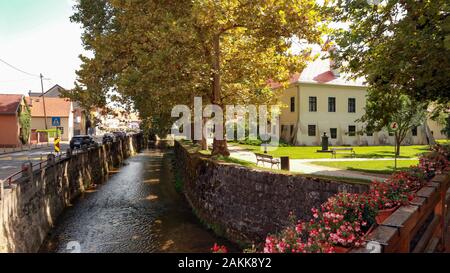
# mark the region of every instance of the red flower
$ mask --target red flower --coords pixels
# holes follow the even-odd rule
[[[215,243],[213,247],[212,249],[211,247],[211,251],[214,253],[227,253],[228,251],[226,247],[222,245],[222,246],[217,245],[217,243]]]

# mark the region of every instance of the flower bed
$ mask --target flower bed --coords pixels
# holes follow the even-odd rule
[[[284,230],[277,234],[267,236],[264,246],[264,253],[338,253],[347,252],[352,248],[362,247],[365,243],[365,239],[375,225],[379,224],[398,208],[407,204],[416,197],[416,192],[424,186],[436,175],[449,171],[450,150],[448,146],[438,145],[432,148],[431,152],[421,157],[419,165],[414,167],[407,171],[397,172],[383,182],[373,182],[369,192],[362,194],[339,193],[331,198],[317,209],[312,209],[312,216],[310,221],[297,221],[292,215],[290,216],[291,224]]]

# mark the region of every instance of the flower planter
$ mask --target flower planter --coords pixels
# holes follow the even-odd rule
[[[334,245],[334,249],[335,253],[347,253],[351,251],[354,247],[335,246]],[[366,237],[374,230],[375,226],[375,224],[374,224],[365,232],[364,236],[366,236]]]
[[[400,206],[398,206],[388,209],[379,210],[379,211],[376,217],[376,221],[378,225],[382,224],[387,218],[397,210]]]
[[[334,249],[335,253],[347,253],[353,248],[349,247],[335,246]]]

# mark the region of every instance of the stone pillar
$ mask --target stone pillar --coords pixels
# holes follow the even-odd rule
[[[322,151],[328,151],[329,144],[328,139],[329,139],[327,135],[326,136],[326,132],[325,131],[322,137]]]
[[[54,154],[49,154],[48,153],[47,158],[48,165],[53,166],[55,163],[55,158],[56,158]]]
[[[22,168],[21,166],[22,172],[22,177],[31,177],[32,173],[32,163],[33,162],[30,161],[22,163]]]

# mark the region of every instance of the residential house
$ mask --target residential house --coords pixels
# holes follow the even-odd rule
[[[290,86],[282,92],[281,102],[288,107],[283,108],[280,117],[280,136],[282,140],[299,145],[320,145],[322,136],[326,132],[331,145],[393,145],[395,141],[394,136],[387,131],[368,133],[364,132],[364,124],[356,121],[364,114],[366,102],[367,86],[363,79],[349,80],[347,76],[334,69],[334,63],[325,57],[327,52],[321,52],[320,57],[306,67],[303,72],[292,76]],[[422,125],[411,130],[404,142],[406,144],[427,144],[433,133],[435,139],[446,138],[441,133],[440,127],[436,122],[429,120]],[[273,88],[281,88],[274,83]]]
[[[17,147],[21,145],[20,136],[21,124],[20,126],[19,116],[26,106],[26,102],[23,95],[9,94],[0,94],[0,126],[1,130],[0,139],[0,147],[4,147],[9,148]]]
[[[87,134],[86,124],[88,123],[88,119],[86,111],[83,109],[81,107],[77,102],[73,102],[74,125],[74,135],[83,135]],[[51,88],[44,93],[44,97],[47,98],[47,97],[54,98],[63,98],[62,91],[67,90],[60,86],[61,85],[56,84]],[[42,97],[42,92],[30,92],[29,95],[31,97]]]
[[[54,129],[59,129],[61,132],[61,140],[66,141],[70,140],[74,134],[74,121],[73,104],[69,99],[50,97],[30,97],[31,113],[31,129],[32,133],[37,131],[35,130]],[[45,102],[45,111],[44,108],[44,100]]]

